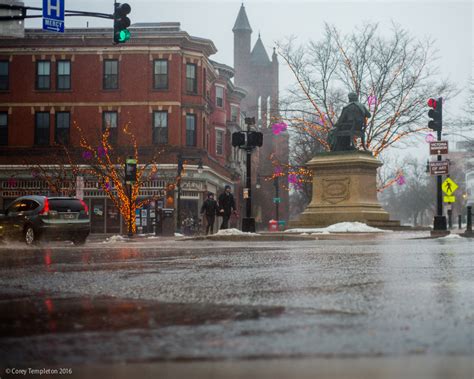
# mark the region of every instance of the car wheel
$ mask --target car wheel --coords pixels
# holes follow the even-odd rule
[[[36,243],[37,241],[35,232],[32,226],[27,226],[25,227],[24,236],[24,240],[26,244],[30,246]]]

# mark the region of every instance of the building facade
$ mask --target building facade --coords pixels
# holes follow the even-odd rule
[[[178,156],[189,158],[181,184],[181,219],[191,216],[197,218],[200,206],[208,191],[220,192],[226,184],[233,186],[236,193],[240,191],[241,166],[230,144],[231,128],[239,128],[241,102],[247,93],[232,83],[233,69],[209,59],[217,51],[212,41],[192,36],[180,29],[179,23],[158,23],[154,24],[137,24],[131,27],[133,38],[123,45],[112,45],[112,28],[69,29],[63,35],[44,32],[40,30],[27,30],[23,39],[0,39],[0,208],[4,208],[15,197],[25,194],[47,194],[50,188],[33,173],[32,166],[57,171],[64,145],[78,163],[82,165],[79,127],[91,144],[98,144],[104,129],[109,128],[111,141],[118,150],[131,144],[129,137],[124,131],[125,124],[135,136],[142,163],[146,162],[156,151],[160,151],[157,176],[141,189],[141,197],[164,195],[167,184],[177,176]],[[119,232],[123,229],[120,214],[92,177],[84,179],[84,199],[89,203],[93,232]],[[74,188],[75,183],[65,183],[65,188],[57,189],[58,194]],[[198,160],[203,166],[203,172],[198,174]],[[149,229],[149,219],[146,226],[140,219],[142,227]]]

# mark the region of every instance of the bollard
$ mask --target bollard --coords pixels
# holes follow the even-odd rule
[[[453,228],[452,217],[452,210],[450,209],[447,210],[448,218],[448,228],[451,229]]]
[[[468,206],[467,209],[467,222],[466,233],[472,233],[472,206]]]
[[[462,215],[458,215],[458,228],[461,229],[462,229]]]

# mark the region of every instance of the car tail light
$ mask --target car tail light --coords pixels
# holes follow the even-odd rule
[[[84,208],[84,210],[86,214],[87,216],[88,214],[88,207],[86,203],[82,200],[80,200],[81,203]]]
[[[49,214],[50,209],[49,206],[49,202],[47,198],[45,198],[44,205],[43,209],[38,213],[41,215],[45,215],[45,216]]]

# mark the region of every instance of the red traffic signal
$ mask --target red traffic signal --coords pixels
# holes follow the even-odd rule
[[[428,127],[433,130],[440,132],[441,132],[442,128],[442,98],[435,99],[431,98],[428,101],[428,105],[431,109],[428,112],[428,116],[430,119],[428,123]]]
[[[436,109],[437,107],[437,103],[436,99],[430,98],[427,103],[430,108]]]

